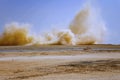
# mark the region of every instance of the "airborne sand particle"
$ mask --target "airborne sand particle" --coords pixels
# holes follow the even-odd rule
[[[82,10],[78,13],[70,24],[69,28],[66,30],[62,30],[55,32],[54,31],[50,33],[43,35],[45,36],[40,36],[39,38],[35,36],[28,36],[29,33],[28,32],[26,28],[24,28],[27,25],[20,25],[12,23],[8,25],[7,29],[6,27],[3,33],[0,37],[0,45],[43,45],[54,44],[67,45],[71,45],[88,44],[94,44],[101,43],[103,41],[105,32],[105,24],[102,19],[100,14],[95,10],[96,9],[90,6],[92,5],[86,5],[88,6],[84,6]],[[20,27],[23,26],[25,26],[24,27]]]
[[[7,46],[16,45],[24,45],[32,42],[33,38],[29,36],[28,37],[28,33],[27,28],[24,28],[28,26],[27,24],[23,24],[19,25],[18,23],[12,23],[8,25],[6,25],[4,32],[3,32],[1,36],[0,34],[0,45],[3,46],[9,45]]]

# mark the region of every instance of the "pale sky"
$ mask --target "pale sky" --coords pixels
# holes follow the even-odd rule
[[[32,31],[37,32],[42,32],[51,30],[53,28],[61,29],[64,28],[68,27],[68,26],[74,17],[80,10],[82,6],[85,2],[85,0],[0,0],[0,32],[2,32],[2,28],[3,30],[5,24],[8,23],[14,22],[23,23],[28,23],[32,25]],[[107,30],[106,41],[103,43],[110,44],[120,44],[120,0],[90,0],[88,1],[92,1],[93,4],[91,4],[95,6],[99,6],[99,7],[101,11],[102,16],[106,24]]]

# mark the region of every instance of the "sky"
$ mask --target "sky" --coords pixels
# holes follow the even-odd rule
[[[39,33],[52,30],[54,28],[58,29],[67,28],[75,16],[80,10],[87,0],[0,0],[0,32],[2,32],[5,24],[7,24],[13,22],[24,23],[28,23],[32,25],[31,30],[35,32]],[[106,39],[104,43],[109,44],[120,44],[120,0],[88,0],[92,2],[92,5],[97,6],[99,7],[101,11],[102,17],[106,23],[107,31]]]

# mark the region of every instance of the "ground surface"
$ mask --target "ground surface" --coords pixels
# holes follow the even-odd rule
[[[0,47],[0,80],[120,80],[120,46],[118,45],[89,45],[69,46],[60,46],[54,45],[50,46],[18,46]]]

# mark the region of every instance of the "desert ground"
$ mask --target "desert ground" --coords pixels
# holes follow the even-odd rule
[[[46,45],[38,46],[40,45],[32,46],[0,46],[0,80],[120,80],[120,45],[101,44],[97,44],[95,45],[87,45],[69,46],[61,45]]]

